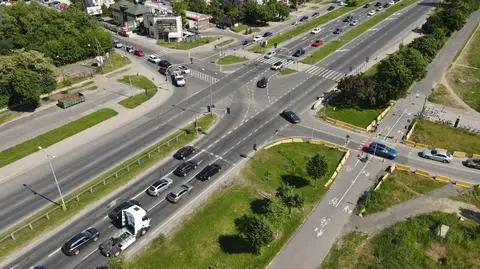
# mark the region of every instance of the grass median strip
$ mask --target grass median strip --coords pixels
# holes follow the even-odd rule
[[[386,18],[402,9],[407,7],[417,2],[417,0],[403,0],[388,8],[355,27],[351,29],[351,30],[340,36],[340,38],[329,43],[314,52],[303,60],[300,62],[307,64],[315,64],[323,59],[327,56],[359,36],[370,29],[374,26],[385,20]]]
[[[103,74],[109,73],[113,71],[124,67],[125,66],[129,65],[132,61],[127,57],[123,56],[118,53],[114,52],[112,52],[111,54],[110,52],[110,57],[106,60],[105,64],[101,72]]]
[[[283,68],[279,73],[280,76],[284,76],[296,73],[297,71],[293,69],[287,68]]]
[[[383,112],[385,108],[360,109],[348,108],[341,108],[337,107],[327,106],[323,113],[326,116],[338,120],[360,127],[365,128]]]
[[[41,146],[45,148],[56,143],[61,141],[95,125],[117,115],[116,111],[108,108],[104,108],[57,128],[17,145],[0,152],[0,167],[2,167],[38,151],[38,147]]]
[[[232,38],[233,39],[228,39],[217,44],[217,47],[222,47],[234,42],[236,40]]]
[[[233,55],[228,55],[218,59],[217,62],[218,65],[227,65],[240,63],[244,62],[248,60],[249,59],[245,57],[241,57]]]
[[[154,165],[159,161],[170,155],[173,151],[193,141],[198,135],[195,131],[195,127],[191,124],[178,131],[141,153],[135,156],[99,177],[89,182],[64,198],[67,204],[67,210],[63,211],[58,205],[51,205],[37,213],[21,223],[1,234],[0,239],[9,236],[15,231],[26,226],[22,231],[14,234],[16,241],[9,238],[0,243],[0,259],[2,259],[14,251],[26,245],[46,231],[50,231],[78,213],[92,203],[104,197],[110,193],[126,184],[138,175]],[[216,118],[209,114],[199,118],[198,117],[197,126],[200,130],[206,130],[214,124]],[[119,174],[117,178],[108,181],[106,185],[101,183],[105,181],[118,171],[126,171],[125,173]],[[144,157],[141,162],[137,162],[142,156],[146,156],[150,151],[149,158]],[[46,213],[58,208],[49,214],[49,218],[43,217]],[[157,148],[163,144],[160,151],[153,151]],[[124,169],[128,165],[133,166],[127,170]],[[30,222],[32,225],[32,229],[28,228]],[[88,191],[93,188],[92,192]],[[171,139],[171,143],[167,144]],[[78,200],[75,198],[79,196]]]
[[[125,84],[130,85],[130,84],[135,87],[144,90],[144,92],[135,95],[125,99],[119,102],[119,104],[127,108],[131,109],[136,107],[140,105],[144,102],[148,100],[152,97],[157,93],[157,89],[154,83],[144,76],[142,75],[132,75],[128,76],[124,76],[118,81]]]
[[[182,50],[187,50],[207,44],[208,44],[218,39],[218,37],[214,36],[210,37],[203,37],[193,40],[189,40],[177,42],[159,41],[156,43],[160,46],[161,46],[173,49]]]

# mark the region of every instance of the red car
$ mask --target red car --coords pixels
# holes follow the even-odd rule
[[[314,47],[318,47],[323,45],[325,43],[321,40],[316,40],[316,41],[312,43],[313,48]]]
[[[140,49],[136,49],[134,52],[135,55],[140,56],[144,56],[144,52]]]

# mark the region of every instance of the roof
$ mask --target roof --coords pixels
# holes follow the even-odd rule
[[[121,7],[127,9],[135,5],[131,2],[124,0],[122,0],[118,2],[111,5],[110,4],[110,9],[119,11]]]
[[[133,5],[133,6],[128,8],[125,12],[125,13],[137,16],[138,15],[142,15],[146,13],[150,13],[150,11],[146,6],[138,4]]]

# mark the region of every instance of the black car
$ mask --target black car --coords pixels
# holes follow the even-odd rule
[[[90,243],[93,242],[97,241],[100,234],[98,230],[92,227],[89,228],[77,234],[65,242],[63,246],[62,245],[62,250],[66,255],[70,256],[74,255],[78,255],[81,249]]]
[[[165,60],[161,60],[158,64],[160,67],[167,68],[171,66],[172,65],[169,61]]]
[[[464,166],[471,168],[480,169],[480,159],[476,159],[470,158],[472,159],[468,159],[462,162]]]
[[[335,6],[331,5],[333,6],[330,6],[326,9],[329,11],[333,10],[334,8],[335,10]]]
[[[254,42],[253,40],[247,39],[248,40],[244,40],[243,43],[244,46],[248,45]]]
[[[387,3],[386,2],[383,6],[383,8],[387,8],[391,6]]]
[[[216,174],[221,170],[221,166],[217,164],[211,164],[204,168],[201,172],[196,175],[196,178],[201,181],[205,181],[209,179]]]
[[[369,5],[371,4],[367,3],[362,7],[364,8],[368,8],[371,6]]]
[[[375,7],[381,7],[382,5],[382,3],[380,2],[376,2]]]
[[[353,16],[349,15],[347,15],[343,20],[343,22],[349,22],[353,20]]]
[[[315,12],[310,16],[315,17],[319,16],[320,13],[319,12]]]
[[[298,49],[293,55],[295,57],[299,57],[305,54],[305,50],[302,48]]]
[[[307,17],[306,15],[302,17],[299,21],[302,22],[308,20],[308,15]]]
[[[266,88],[268,83],[268,79],[265,77],[264,77],[257,82],[257,87],[260,88]]]
[[[110,211],[108,214],[109,218],[113,221],[112,222],[118,226],[121,226],[121,211],[134,205],[136,205],[140,206],[140,204],[138,201],[134,200],[129,200],[121,203]]]
[[[263,35],[263,37],[269,37],[273,35],[273,33],[271,32],[265,32]]]
[[[185,146],[177,151],[173,156],[175,158],[179,160],[183,160],[185,159],[196,151],[197,150],[193,147],[191,146]]]
[[[281,114],[281,116],[285,118],[288,121],[295,124],[300,122],[300,118],[292,111],[283,111]]]
[[[215,26],[220,29],[225,29],[229,27],[225,24],[222,24],[220,23]]]
[[[198,163],[196,161],[192,160],[185,162],[177,167],[173,173],[177,176],[182,177],[186,176],[188,173],[194,170],[198,167]]]

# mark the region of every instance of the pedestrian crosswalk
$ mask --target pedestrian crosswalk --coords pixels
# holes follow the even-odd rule
[[[262,57],[257,58],[256,61],[271,65],[281,60],[284,65],[285,66],[293,62],[293,60],[289,59],[282,58],[278,57],[272,57],[269,59],[266,58],[262,56]]]
[[[197,78],[205,81],[211,84],[213,84],[219,81],[219,79],[195,70],[191,70],[189,76]]]
[[[341,78],[343,78],[346,74],[333,70],[319,66],[312,66],[305,70],[306,73],[322,77],[328,79],[333,80],[338,82]]]

